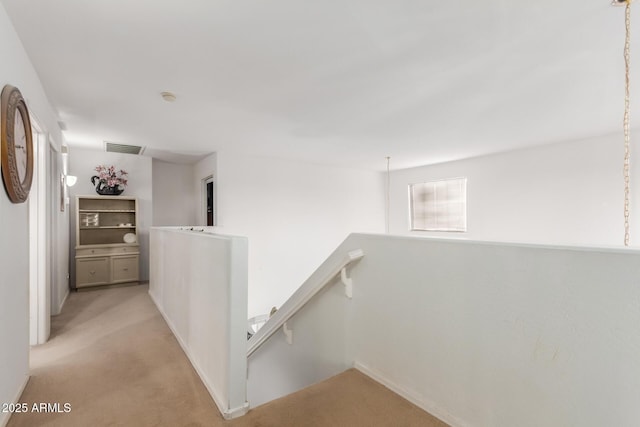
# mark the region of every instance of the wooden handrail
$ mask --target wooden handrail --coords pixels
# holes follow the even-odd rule
[[[301,294],[296,293],[284,303],[282,307],[249,339],[248,344],[247,357],[251,356],[254,352],[278,330],[321,290],[343,272],[346,267],[362,258],[364,254],[360,248],[347,253],[345,257],[338,263],[335,266],[325,278],[310,286],[307,291]]]

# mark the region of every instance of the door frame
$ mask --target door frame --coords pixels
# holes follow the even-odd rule
[[[51,276],[51,263],[48,256],[50,252],[49,242],[51,241],[50,218],[49,205],[47,199],[51,192],[48,171],[49,137],[37,118],[31,115],[31,122],[34,134],[34,175],[28,201],[29,219],[29,267],[30,335],[30,345],[44,344],[48,339],[50,334]]]

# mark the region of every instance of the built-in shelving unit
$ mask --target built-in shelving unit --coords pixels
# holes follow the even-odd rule
[[[138,199],[118,196],[76,196],[76,288],[82,288],[132,282],[137,282],[139,278],[139,245],[137,241],[138,232]]]

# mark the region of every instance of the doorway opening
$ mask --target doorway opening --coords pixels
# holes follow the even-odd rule
[[[206,226],[213,226],[216,224],[215,217],[214,187],[214,183],[213,176],[209,176],[204,180],[204,184],[205,198],[204,196],[205,204],[205,210]]]

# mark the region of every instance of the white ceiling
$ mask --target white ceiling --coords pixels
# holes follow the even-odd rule
[[[394,169],[621,131],[623,96],[623,66],[624,8],[611,6],[608,0],[520,1],[506,0],[319,0],[194,0],[172,1],[144,0],[2,0],[54,106],[68,129],[64,133],[69,145],[101,148],[106,141],[195,154],[223,150],[380,170],[386,167],[385,155],[390,157]],[[179,97],[173,104],[161,100],[160,91],[172,91]],[[633,16],[639,18],[639,5],[634,5]]]

